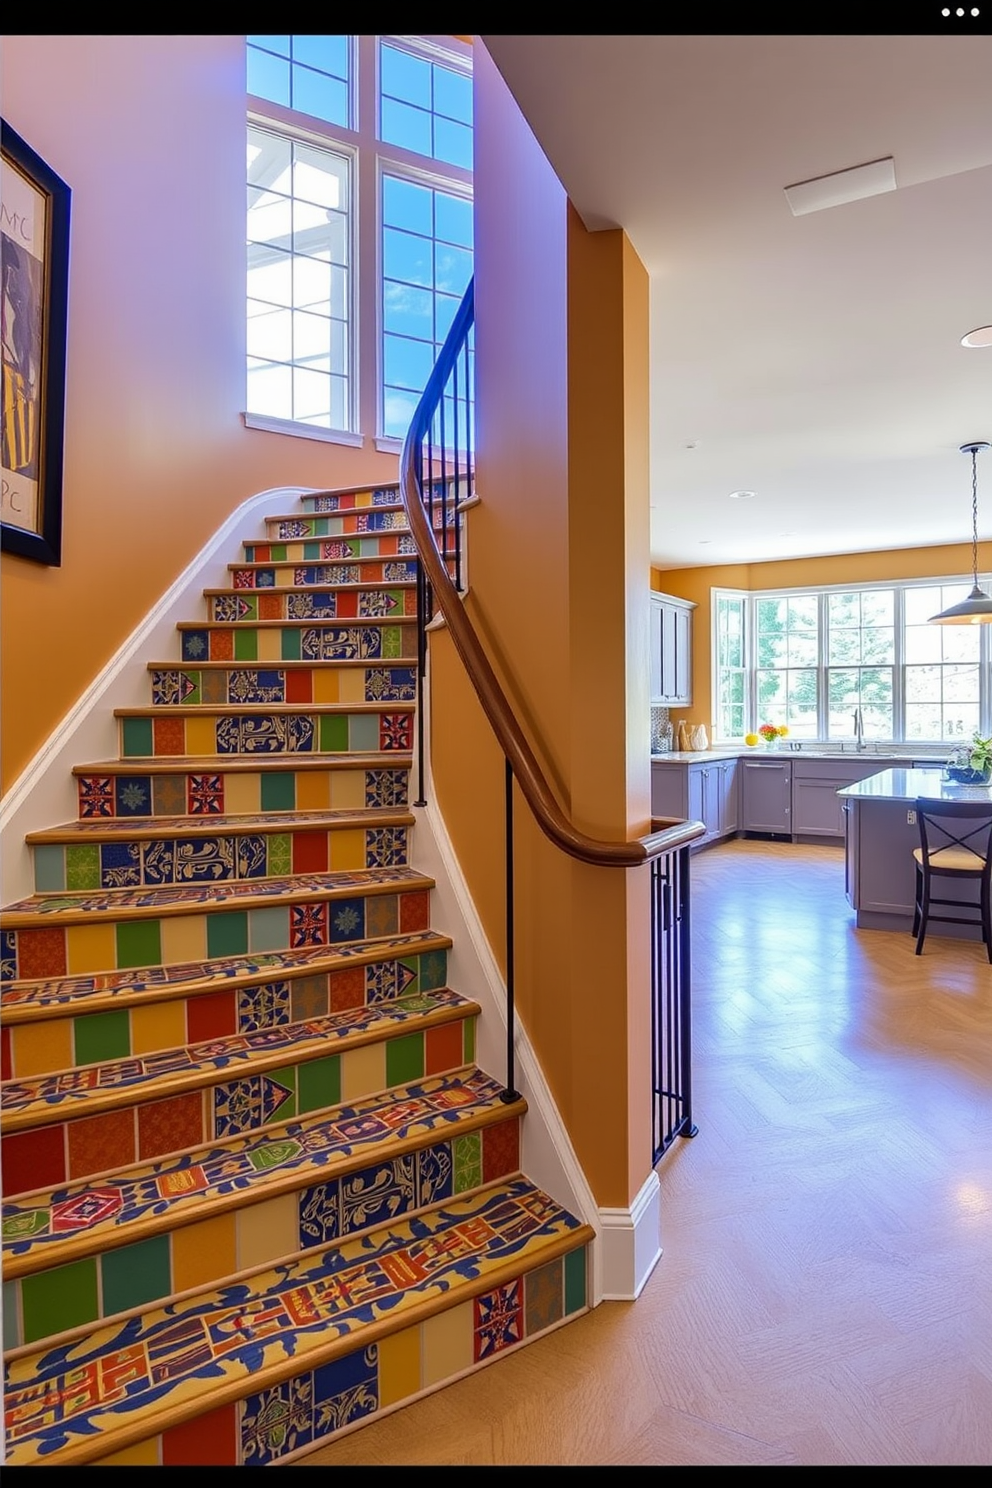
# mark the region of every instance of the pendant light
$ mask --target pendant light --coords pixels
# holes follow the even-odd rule
[[[928,623],[947,624],[973,624],[992,623],[992,599],[978,584],[978,526],[977,503],[977,453],[989,449],[989,443],[984,441],[974,441],[960,447],[961,453],[970,453],[972,461],[972,556],[973,587],[967,599],[946,609],[931,618]]]

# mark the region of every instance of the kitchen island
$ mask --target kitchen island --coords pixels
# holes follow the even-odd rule
[[[952,801],[971,800],[992,803],[992,787],[955,784],[944,779],[943,770],[933,768],[889,768],[838,791],[846,821],[846,895],[856,914],[857,927],[912,932],[915,898],[915,862],[912,852],[921,844],[915,809],[918,798]],[[933,922],[932,934],[981,940],[979,926]],[[953,892],[963,901],[978,903],[978,883],[959,883]]]

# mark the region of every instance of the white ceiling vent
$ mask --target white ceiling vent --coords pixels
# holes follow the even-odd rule
[[[885,158],[785,187],[785,194],[793,215],[798,216],[896,190],[896,185],[893,156]]]

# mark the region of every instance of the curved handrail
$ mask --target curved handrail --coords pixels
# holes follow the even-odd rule
[[[474,321],[474,279],[469,284],[412,419],[403,446],[400,465],[400,489],[412,533],[433,594],[482,707],[541,830],[557,846],[574,858],[599,866],[634,867],[695,840],[706,832],[702,823],[686,821],[631,841],[602,841],[582,833],[567,818],[552,791],[536,757],[517,720],[467,614],[440,554],[424,507],[417,455],[430,427],[459,352]]]

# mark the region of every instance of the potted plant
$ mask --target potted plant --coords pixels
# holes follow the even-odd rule
[[[992,737],[983,738],[976,732],[970,746],[963,746],[954,752],[947,766],[947,775],[949,779],[962,784],[987,784],[992,778]]]
[[[784,725],[776,725],[766,722],[759,726],[758,733],[764,741],[767,748],[772,749],[777,748],[779,739],[788,735],[788,728]]]

